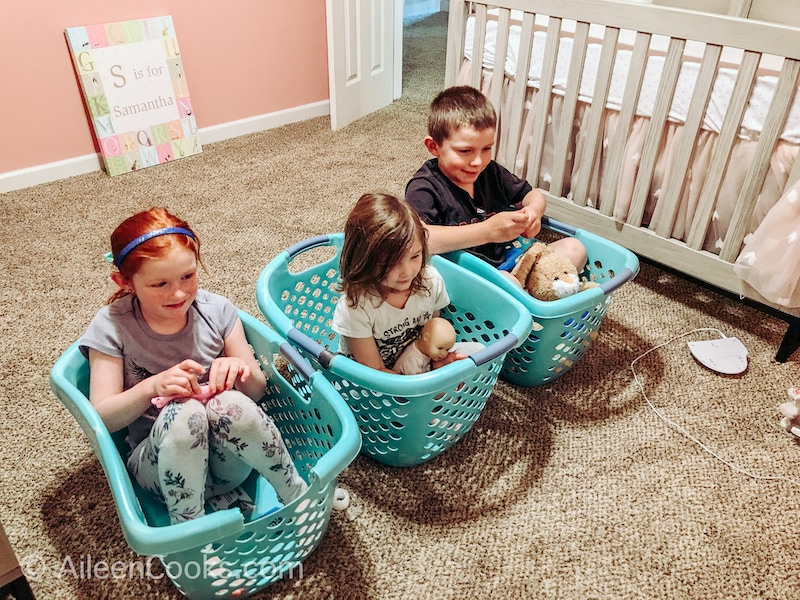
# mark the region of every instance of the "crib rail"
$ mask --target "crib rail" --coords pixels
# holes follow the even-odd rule
[[[776,177],[778,196],[800,178],[800,159],[782,173],[769,165],[777,146],[785,142],[788,118],[797,94],[800,57],[799,30],[778,24],[612,0],[496,0],[484,2],[450,1],[445,84],[468,83],[483,90],[497,109],[499,120],[495,159],[547,193],[548,215],[601,235],[644,256],[720,288],[773,308],[792,322],[800,312],[772,303],[746,284],[733,272],[733,265],[753,224],[754,213],[767,177]],[[642,99],[647,93],[654,97],[646,122],[637,168],[632,176],[629,206],[620,211],[620,178],[625,176],[626,147],[641,110]],[[681,135],[668,159],[669,171],[663,171],[663,148],[676,123],[673,104],[688,62],[697,73],[680,122]],[[746,118],[755,84],[767,73],[775,87],[759,133],[751,131]],[[720,72],[734,70],[726,108],[710,128],[708,112],[717,107],[712,99]],[[700,155],[698,140],[710,133],[716,138],[706,157],[703,181],[691,182],[689,176]],[[738,175],[730,165],[744,136],[753,141],[752,160]],[[614,96],[616,56],[622,46],[630,53],[621,97]],[[723,200],[734,207],[724,213],[731,220],[716,247],[710,247]],[[645,74],[654,55],[663,66],[655,91],[644,88]],[[739,178],[734,202],[723,182],[734,174]],[[684,224],[685,204],[691,192],[693,217]],[[507,53],[517,58],[512,74],[502,60]],[[594,77],[589,99],[581,84],[586,76]],[[494,39],[494,53],[484,51],[486,37]],[[572,51],[566,56],[560,49],[566,38]],[[535,51],[533,41],[544,34],[544,41]],[[464,47],[471,48],[471,60],[464,61]],[[591,47],[596,59],[587,59]]]

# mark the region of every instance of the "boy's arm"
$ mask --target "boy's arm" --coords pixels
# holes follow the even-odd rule
[[[430,254],[438,254],[480,246],[489,243],[501,243],[510,241],[521,235],[528,226],[530,220],[523,210],[517,211],[506,211],[498,213],[482,222],[472,224],[448,226],[426,224],[425,226],[428,231],[428,248]]]
[[[529,238],[535,237],[541,229],[541,217],[545,214],[546,206],[546,199],[539,189],[533,189],[525,196],[520,204],[523,212],[527,217],[525,229],[521,232],[522,236]]]
[[[532,189],[523,199],[520,205],[522,208],[530,207],[538,212],[538,214],[543,215],[546,208],[546,199],[540,190],[536,189]]]

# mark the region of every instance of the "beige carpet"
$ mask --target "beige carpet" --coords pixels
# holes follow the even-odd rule
[[[772,359],[787,325],[779,320],[646,264],[638,277],[618,291],[591,350],[571,372],[547,387],[524,389],[501,382],[468,436],[442,456],[421,467],[394,470],[360,456],[339,478],[352,495],[352,511],[334,513],[321,546],[305,562],[302,578],[276,583],[256,597],[289,599],[326,598],[542,598],[597,599],[800,598],[800,539],[796,511],[800,488],[800,447],[777,427],[776,409],[789,386],[800,384],[800,356],[780,365]],[[0,435],[0,517],[19,558],[30,566],[33,591],[43,600],[178,598],[169,581],[80,575],[81,564],[137,560],[124,541],[103,473],[77,425],[49,391],[47,373],[59,354],[77,338],[113,289],[102,257],[112,228],[125,216],[152,205],[165,205],[189,219],[201,237],[209,274],[203,284],[256,314],[253,289],[260,270],[280,250],[311,235],[340,230],[349,207],[362,192],[381,189],[400,194],[408,178],[427,156],[422,144],[426,105],[443,83],[445,17],[439,14],[407,29],[405,95],[396,104],[335,133],[326,117],[206,146],[202,155],[115,178],[97,173],[1,195],[0,312],[3,336]],[[752,359],[747,373],[730,378],[707,372],[690,358],[683,337],[649,354],[635,365],[653,407],[696,439],[679,432],[656,414],[632,378],[631,361],[657,345],[702,326],[740,337]]]

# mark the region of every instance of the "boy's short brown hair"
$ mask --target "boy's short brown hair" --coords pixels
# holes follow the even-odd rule
[[[428,135],[438,144],[442,143],[461,127],[472,127],[478,131],[496,127],[497,118],[494,108],[484,94],[477,89],[470,86],[454,86],[444,90],[435,97],[431,104],[428,119]]]

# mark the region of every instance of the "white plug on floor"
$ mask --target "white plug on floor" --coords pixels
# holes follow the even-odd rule
[[[347,490],[343,488],[336,486],[332,503],[332,507],[334,510],[341,511],[347,509],[350,503],[350,496]]]
[[[736,337],[726,337],[720,339],[700,341],[691,341],[687,343],[691,353],[700,363],[712,370],[719,373],[731,375],[742,373],[748,368],[748,351]]]

